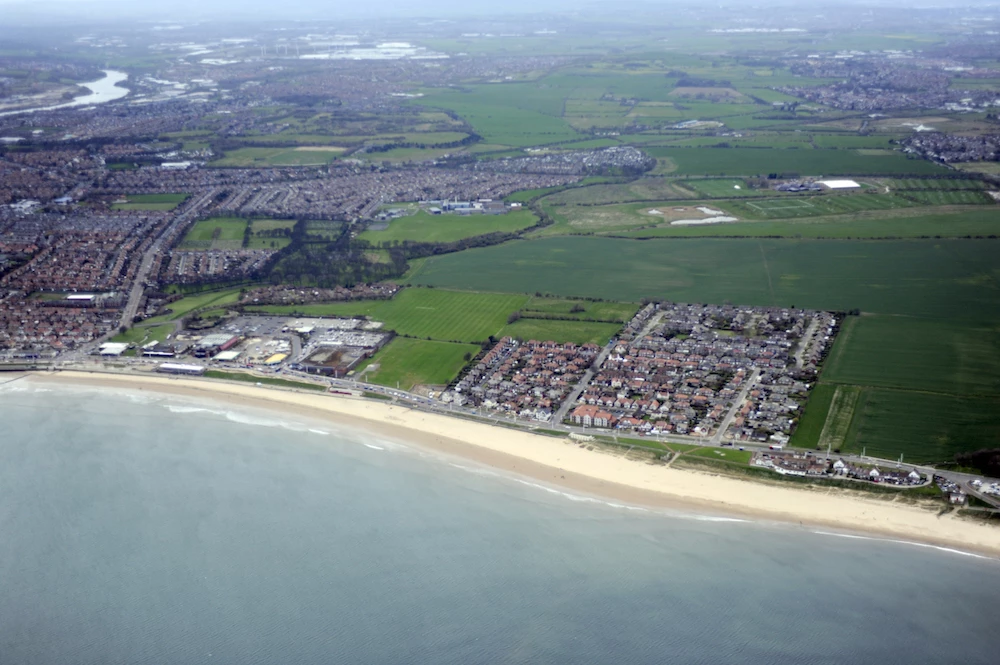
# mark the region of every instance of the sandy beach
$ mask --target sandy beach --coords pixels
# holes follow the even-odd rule
[[[34,384],[58,383],[164,393],[192,398],[230,402],[242,408],[259,408],[282,413],[324,419],[458,457],[577,492],[636,505],[667,508],[772,521],[872,535],[1000,556],[1000,527],[958,517],[953,514],[938,515],[938,510],[834,490],[785,487],[717,475],[713,473],[672,468],[605,452],[590,451],[570,441],[414,410],[373,400],[320,393],[315,394],[199,379],[63,371],[58,373],[33,374],[24,379]]]

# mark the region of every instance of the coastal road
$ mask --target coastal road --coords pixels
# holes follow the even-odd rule
[[[719,427],[716,433],[710,440],[717,445],[721,442],[723,435],[735,418],[739,410],[745,401],[750,390],[759,377],[760,373],[759,369],[754,369],[751,373],[740,392],[734,401],[732,406],[727,413]]]
[[[163,250],[164,239],[172,236],[172,232],[193,219],[205,204],[212,200],[216,190],[212,189],[204,193],[181,213],[160,232],[144,253],[134,279],[127,303],[122,312],[119,326],[131,326],[133,320],[136,315],[144,293],[148,277],[156,258]],[[116,330],[110,334],[116,334]]]

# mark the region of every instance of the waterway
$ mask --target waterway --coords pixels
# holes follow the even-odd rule
[[[116,85],[128,79],[128,73],[114,70],[104,70],[104,78],[91,82],[79,84],[91,91],[89,94],[78,97],[67,103],[42,107],[28,108],[0,113],[0,117],[21,114],[70,108],[91,106],[108,102],[123,98],[129,94],[129,89]]]

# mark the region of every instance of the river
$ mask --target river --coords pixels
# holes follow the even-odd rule
[[[108,102],[123,98],[129,94],[129,89],[116,85],[128,79],[128,73],[114,70],[103,70],[105,77],[96,81],[79,84],[90,90],[90,94],[79,97],[68,103],[41,107],[22,109],[0,113],[0,117],[33,112],[55,110],[68,108],[90,106]]]

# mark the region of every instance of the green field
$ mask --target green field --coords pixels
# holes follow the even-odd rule
[[[223,291],[212,291],[185,297],[167,305],[166,308],[171,310],[171,313],[151,318],[143,323],[155,323],[176,320],[195,310],[213,306],[221,306],[236,303],[239,299],[240,293],[237,288]]]
[[[621,329],[621,324],[577,321],[549,320],[522,318],[512,324],[506,325],[497,336],[508,336],[526,340],[553,341],[559,343],[573,342],[577,344],[594,343],[602,346]]]
[[[161,211],[168,211],[172,210],[189,198],[189,194],[133,194],[127,196],[127,202],[123,203],[116,203],[112,205],[112,209],[117,210],[138,210]]]
[[[364,315],[385,323],[385,327],[402,335],[445,341],[468,342],[481,342],[498,333],[505,325],[509,314],[520,309],[528,300],[527,296],[506,294],[464,292],[439,289],[412,288],[403,290],[390,300],[361,301],[315,305],[273,306],[252,309],[274,313],[300,313],[307,316],[357,316]]]
[[[856,408],[861,394],[861,389],[853,386],[837,386],[825,422],[817,443],[817,449],[840,449],[847,443]]]
[[[428,258],[409,278],[412,283],[439,287],[529,293],[541,291],[557,295],[633,301],[654,298],[685,302],[721,303],[730,302],[751,305],[793,305],[838,311],[858,308],[862,311],[964,321],[994,321],[1000,318],[1000,290],[996,286],[999,243],[992,241],[948,240],[850,241],[835,240],[749,239],[630,240],[580,237],[560,237],[521,241]]]
[[[326,391],[326,386],[319,384],[295,381],[272,377],[263,377],[241,372],[231,372],[215,370],[209,370],[204,373],[205,378],[221,379],[225,380],[260,384],[279,387],[304,390],[319,391]]]
[[[699,226],[673,226],[668,224],[612,232],[617,237],[642,238],[677,237],[759,237],[855,239],[894,238],[961,238],[971,236],[1000,236],[1000,217],[994,209],[984,207],[934,208],[913,207],[896,209],[889,211],[869,211],[847,215],[799,218],[794,220],[766,221],[751,220],[733,223]]]
[[[250,224],[250,237],[246,247],[250,249],[280,249],[291,243],[291,237],[280,236],[274,237],[256,234],[284,230],[290,231],[295,225],[295,220],[261,219],[254,219]]]
[[[223,157],[212,162],[211,166],[222,167],[240,167],[245,168],[259,166],[303,166],[324,165],[335,161],[347,148],[335,146],[299,146],[290,148],[285,147],[277,148],[246,147],[227,151]]]
[[[410,391],[415,385],[446,385],[454,378],[466,363],[465,356],[474,357],[480,350],[477,345],[411,339],[396,337],[372,359],[359,367],[359,373],[372,364],[379,364],[378,370],[364,373],[364,381]]]
[[[548,298],[535,296],[531,298],[521,311],[526,315],[535,318],[543,318],[547,316],[570,317],[577,319],[593,320],[607,322],[628,322],[638,310],[639,306],[634,303],[628,303],[604,301],[590,301],[574,299]]]
[[[110,341],[132,344],[139,346],[152,341],[162,342],[166,340],[167,336],[173,333],[175,326],[171,323],[153,326],[139,326],[130,328],[123,333],[117,335]]]
[[[918,159],[909,159],[902,154],[864,155],[855,150],[809,150],[734,148],[697,149],[692,148],[650,147],[645,150],[652,156],[667,160],[676,167],[671,173],[675,175],[765,175],[770,173],[818,176],[845,175],[885,175],[946,173],[945,169],[930,162]]]
[[[237,218],[220,217],[197,221],[187,232],[177,248],[182,250],[237,249],[242,248],[248,220]]]
[[[519,210],[500,215],[461,215],[451,214],[433,215],[424,211],[392,220],[384,231],[366,230],[358,237],[375,245],[406,241],[447,243],[470,237],[497,232],[515,232],[533,225],[537,222],[537,218],[530,210]]]

